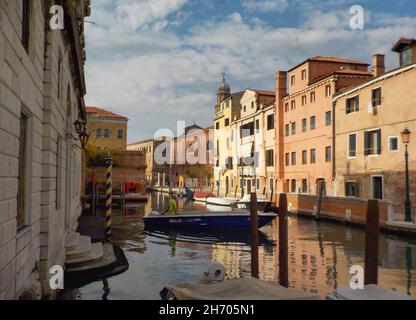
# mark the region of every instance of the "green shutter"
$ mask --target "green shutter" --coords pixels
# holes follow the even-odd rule
[[[364,132],[364,155],[366,155],[366,156],[370,154],[370,132],[366,132],[368,131]]]
[[[379,156],[382,152],[382,148],[381,133],[381,129],[380,129],[378,130],[377,131],[377,154],[379,154]]]

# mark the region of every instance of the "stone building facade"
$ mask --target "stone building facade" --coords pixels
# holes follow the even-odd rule
[[[93,107],[86,107],[88,123],[88,127],[90,134],[89,144],[99,151],[112,150],[125,151],[127,147],[127,140],[128,118],[126,117],[101,108]]]
[[[9,0],[0,2],[0,213],[0,299],[15,299],[31,287],[40,297],[51,294],[49,283],[49,268],[53,265],[63,265],[65,261],[65,250],[64,245],[66,233],[74,229],[81,210],[80,199],[82,150],[73,124],[77,119],[86,120],[84,100],[85,91],[84,70],[85,58],[83,28],[84,17],[90,14],[90,0],[64,1],[64,29],[52,30],[49,23],[52,16],[49,12],[54,1]]]
[[[416,132],[416,111],[414,107],[415,99],[414,88],[416,88],[416,40],[408,39],[400,39],[392,50],[400,54],[400,67],[385,73],[384,68],[384,57],[380,55],[374,56],[374,64],[381,67],[374,68],[375,78],[360,85],[339,92],[334,98],[334,109],[336,113],[335,140],[336,195],[343,197],[355,197],[386,200],[392,202],[395,213],[403,214],[405,198],[405,148],[401,138],[401,133],[406,127],[413,133],[409,142],[410,191],[412,206],[416,207],[415,173],[416,169],[416,140],[413,136]]]

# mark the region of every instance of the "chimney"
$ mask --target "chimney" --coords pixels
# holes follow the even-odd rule
[[[384,74],[385,72],[385,56],[381,54],[375,54],[374,56],[373,54],[372,67],[372,72],[374,77],[378,77]]]
[[[287,93],[287,72],[285,71],[278,71],[276,74],[276,103],[278,104]]]

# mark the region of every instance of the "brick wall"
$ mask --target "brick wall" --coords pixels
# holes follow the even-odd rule
[[[320,217],[327,218],[343,222],[349,222],[359,224],[365,224],[366,216],[366,212],[368,200],[364,199],[330,197],[326,197],[322,200]],[[318,206],[318,197],[314,196],[293,194],[288,194],[288,203],[289,211],[295,213],[304,214],[312,216],[316,207]],[[385,226],[392,213],[392,207],[390,202],[381,201],[379,202],[380,214],[380,223],[381,227]],[[350,214],[346,212],[350,210]]]

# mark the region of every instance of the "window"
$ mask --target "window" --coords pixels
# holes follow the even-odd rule
[[[270,178],[269,183],[269,188],[273,193],[274,189],[274,179],[272,178]]]
[[[246,106],[243,106],[243,111],[246,112]]]
[[[216,122],[216,130],[219,130],[220,128],[220,123],[218,122]]]
[[[260,126],[258,118],[255,122],[255,130],[256,134],[259,134],[260,130]]]
[[[260,179],[256,179],[256,190],[260,190]]]
[[[289,124],[286,124],[285,127],[285,136],[289,136],[289,131],[290,127],[289,129]]]
[[[30,33],[31,15],[31,1],[33,0],[23,0],[22,3],[22,32],[21,36],[22,44],[27,53],[28,52],[29,52]]]
[[[291,134],[294,135],[296,134],[296,122],[293,122],[291,125]]]
[[[110,130],[108,129],[104,129],[104,136],[105,138],[109,138],[110,136]]]
[[[274,114],[270,114],[272,115],[268,115],[267,120],[267,130],[273,130],[275,128],[274,123]]]
[[[296,79],[295,75],[292,75],[291,78],[291,85],[294,86],[296,81]]]
[[[382,101],[382,91],[381,87],[372,90],[372,106],[375,107],[380,106]]]
[[[307,78],[307,70],[305,69],[303,70],[302,71],[302,80],[306,80]]]
[[[57,150],[56,171],[56,210],[60,210],[62,206],[62,162],[63,164],[62,157],[63,159],[62,154],[63,154],[62,149],[63,144],[62,141],[62,137],[58,136],[57,141]]]
[[[58,99],[59,99],[61,95],[61,91],[62,73],[62,60],[63,60],[61,51],[59,51],[58,62],[58,71],[57,78],[58,76],[57,83],[57,87],[58,85],[57,91],[57,95]]]
[[[331,85],[327,85],[325,88],[325,95],[326,97],[330,97],[331,95],[331,90],[332,92],[331,87]]]
[[[96,138],[100,138],[102,135],[102,129],[96,129]]]
[[[357,136],[354,132],[354,134],[349,134],[348,139],[348,157],[352,158],[357,156],[357,145],[356,140]]]
[[[313,115],[310,119],[310,130],[315,130],[316,128],[316,117],[314,116]]]
[[[285,165],[288,166],[290,165],[290,155],[291,154],[287,153],[285,155]]]
[[[307,151],[305,150],[303,151],[302,152],[302,164],[305,165],[307,164]]]
[[[311,164],[315,164],[316,162],[316,149],[311,149],[310,154],[310,162]]]
[[[308,193],[308,186],[307,181],[308,180],[304,179],[302,181],[302,193]]]
[[[404,48],[400,54],[400,65],[401,67],[409,65],[413,63],[413,48],[410,46],[406,47],[408,48]]]
[[[389,137],[389,150],[390,152],[394,152],[399,150],[399,138],[397,137]]]
[[[372,179],[372,193],[373,199],[378,200],[383,200],[383,192],[384,194],[383,187],[383,177],[381,176],[373,176]]]
[[[288,112],[289,110],[289,103],[285,103],[285,112]]]
[[[348,197],[358,197],[360,196],[359,189],[359,184],[356,182],[347,181],[345,184],[345,196]]]
[[[381,129],[377,129],[379,130],[366,131],[364,134],[365,145],[364,148],[364,154],[367,155],[377,155],[381,154],[382,150],[381,149]]]
[[[297,109],[296,108],[296,101],[294,100],[292,101],[291,102],[291,110]]]
[[[291,191],[292,193],[296,193],[296,184],[297,186],[296,180],[291,180]]]
[[[291,156],[291,160],[292,166],[295,166],[296,164],[296,159],[297,161],[296,156],[296,152],[292,152]]]
[[[332,160],[332,148],[329,146],[325,148],[325,156],[326,162],[331,162]]]
[[[307,130],[307,119],[302,119],[302,132],[306,132]]]
[[[346,101],[346,114],[349,114],[354,112],[358,112],[359,110],[359,97],[357,94],[357,96],[350,98],[349,97]]]
[[[226,158],[226,168],[229,170],[233,170],[233,157],[230,157]]]
[[[307,99],[306,95],[303,95],[302,98],[302,106],[305,106],[307,103]]]
[[[274,150],[266,150],[266,165],[267,167],[271,167],[274,166]]]
[[[255,102],[251,102],[251,109],[254,109],[255,104],[253,103]]]
[[[124,135],[124,133],[122,129],[118,129],[117,134],[117,138],[119,139],[123,139]]]
[[[311,104],[312,102],[313,104],[316,100],[316,97],[315,92],[311,92],[310,95]]]
[[[28,123],[29,121],[27,115],[21,112],[20,121],[20,129],[19,150],[18,173],[18,185],[17,208],[17,226],[19,229],[25,226],[26,214],[27,207],[26,204],[27,169],[27,152],[28,130]]]
[[[325,116],[325,120],[326,126],[331,126],[332,122],[332,113],[333,112],[329,111],[327,112],[326,112]]]
[[[230,124],[230,119],[228,118],[226,119],[225,120],[225,127],[228,127]]]
[[[243,138],[255,135],[254,134],[254,122],[250,122],[250,123],[245,124],[241,126],[241,130],[240,134],[242,138]]]

